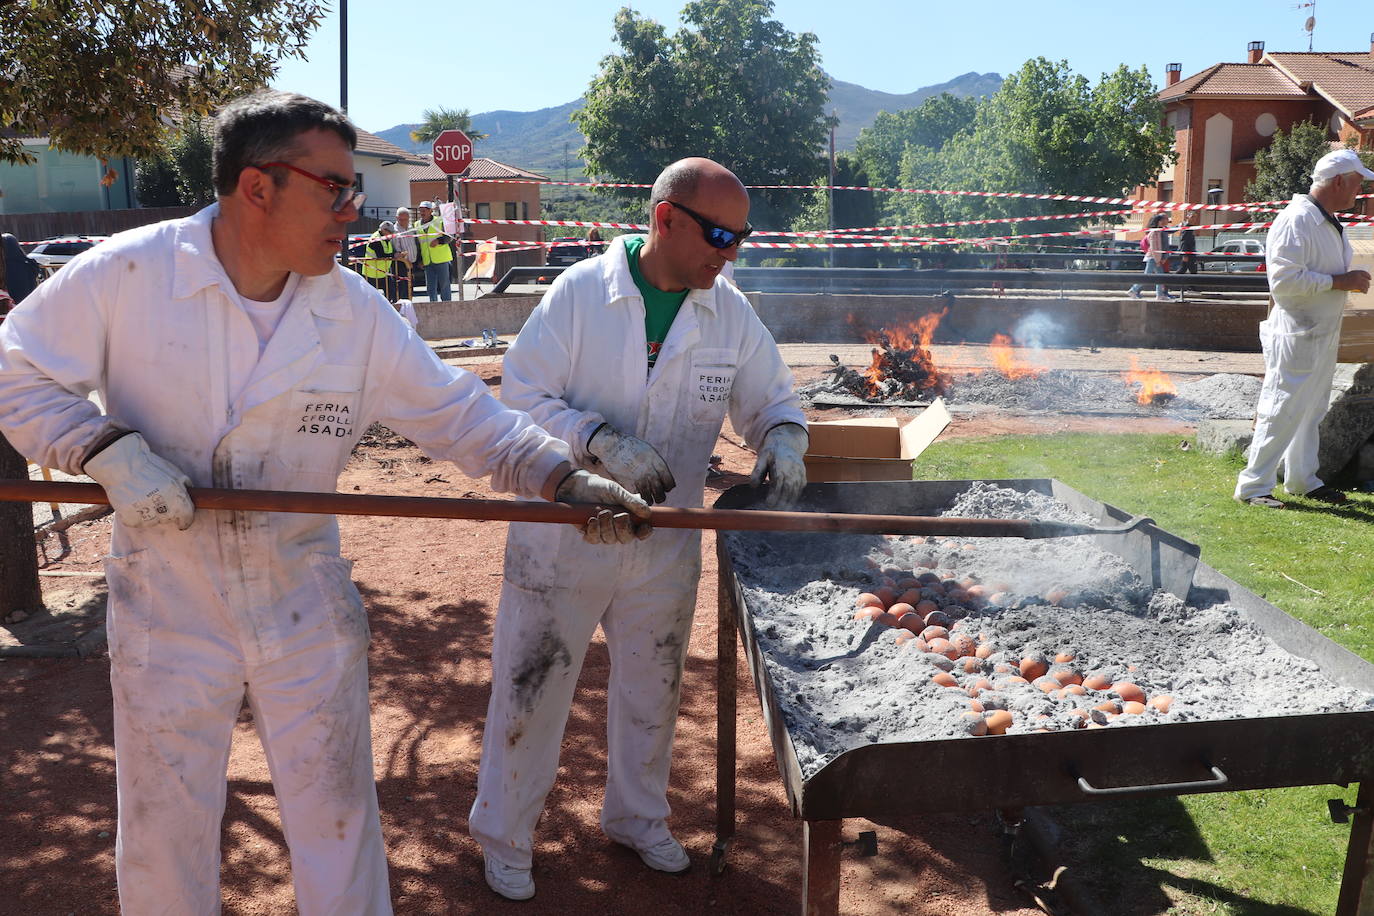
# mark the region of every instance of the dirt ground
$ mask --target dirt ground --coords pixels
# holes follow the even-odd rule
[[[466,833],[466,813],[474,795],[505,530],[504,522],[342,518],[343,546],[370,612],[373,638],[370,656],[375,767],[396,912],[405,914],[532,913],[792,914],[799,910],[801,822],[791,817],[749,672],[739,663],[738,831],[723,875],[711,876],[707,861],[714,838],[716,595],[714,538],[706,532],[705,562],[686,673],[670,793],[671,826],[693,856],[694,870],[682,877],[648,871],[632,853],[607,841],[596,826],[604,774],[606,651],[599,637],[588,654],[564,743],[559,775],[535,840],[537,896],[525,905],[505,902],[484,887],[480,850]],[[115,800],[108,660],[99,653],[84,658],[0,660],[0,911],[41,916],[117,912],[113,870]],[[1041,912],[1018,887],[997,822],[990,813],[845,820],[844,839],[876,830],[878,855],[862,858],[854,846],[844,851],[840,905],[843,914],[1024,915]],[[224,826],[223,894],[229,914],[294,913],[287,855],[263,756],[246,711],[236,730]],[[394,440],[358,448],[340,482],[340,491],[456,497],[493,495],[487,486]],[[46,612],[0,629],[0,645],[69,644],[98,625],[103,609],[103,581],[96,576],[45,577]],[[109,517],[79,524],[41,544],[40,559],[46,572],[95,573],[108,546]],[[1121,429],[1115,418],[980,416],[976,421],[956,418],[945,436]],[[754,457],[728,427],[718,445],[727,474],[708,483],[716,492],[745,481]],[[799,383],[817,378],[834,348],[785,348]],[[1246,357],[1189,366],[1175,350],[1176,372],[1254,371]],[[1133,421],[1131,431],[1189,432],[1181,422]],[[499,359],[469,366],[499,391]],[[977,351],[943,347],[948,361],[978,361]],[[1099,369],[1107,358],[1097,351],[1065,357]]]

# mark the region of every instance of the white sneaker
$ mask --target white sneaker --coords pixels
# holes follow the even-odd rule
[[[528,900],[535,895],[535,888],[530,869],[508,866],[484,853],[484,869],[486,882],[493,891],[508,899],[518,901]]]
[[[691,861],[683,846],[669,834],[656,843],[642,848],[633,847],[645,864],[656,870],[672,874],[682,873],[690,869]]]

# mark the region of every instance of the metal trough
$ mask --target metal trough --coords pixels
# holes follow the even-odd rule
[[[1337,916],[1374,916],[1374,881],[1366,881],[1374,813],[1374,710],[1174,723],[1145,726],[863,745],[840,754],[808,778],[804,778],[730,553],[731,539],[769,537],[768,533],[721,534],[717,540],[720,584],[718,654],[718,824],[713,866],[721,869],[734,829],[736,631],[743,643],[793,814],[804,820],[803,913],[838,914],[840,829],[843,818],[963,809],[972,796],[997,809],[1084,802],[1126,796],[1172,795],[1306,785],[1360,783]],[[1096,537],[1102,549],[1122,556],[1148,584],[1168,590],[1199,608],[1229,602],[1286,651],[1315,662],[1332,681],[1374,694],[1374,666],[1313,630],[1200,561],[1197,546],[1148,524],[1132,534]],[[806,488],[805,508],[813,510],[929,515],[945,509],[970,480],[815,484]],[[991,480],[1000,487],[1044,493],[1102,522],[1125,521],[1132,516],[1051,479]],[[938,772],[947,791],[916,796],[892,793],[883,774]],[[753,496],[748,487],[734,487],[715,503],[720,508],[744,508]]]

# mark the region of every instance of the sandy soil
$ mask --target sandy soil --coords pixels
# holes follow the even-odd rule
[[[346,517],[342,537],[372,618],[372,743],[397,913],[454,914],[520,911],[528,913],[796,913],[799,899],[801,822],[791,818],[750,676],[740,662],[738,831],[724,874],[713,878],[706,863],[714,836],[716,565],[710,532],[685,681],[671,789],[672,827],[694,857],[695,868],[683,878],[651,873],[632,853],[605,840],[596,824],[604,772],[605,649],[599,639],[589,652],[563,748],[560,774],[537,834],[535,875],[540,894],[529,904],[507,904],[484,887],[479,847],[466,834],[466,812],[474,793],[505,524]],[[0,775],[0,911],[40,916],[116,912],[113,867],[115,797],[107,659],[97,656],[83,659],[0,659],[0,741],[6,764]],[[970,810],[967,814],[845,821],[846,841],[865,829],[878,832],[877,857],[844,851],[840,910],[850,914],[908,913],[953,916],[1038,913],[1016,880],[994,816]],[[263,758],[246,711],[236,730],[224,827],[223,895],[230,914],[293,913],[287,855]],[[359,448],[339,484],[342,491],[449,496],[490,496],[486,482],[467,479],[451,465],[431,463],[413,447],[394,442]],[[97,578],[45,578],[48,611],[0,631],[8,643],[69,643],[99,622],[104,584]],[[47,571],[94,572],[108,544],[109,518],[84,523],[44,543],[39,556]],[[946,436],[1122,428],[1116,418],[983,416],[954,422]],[[709,485],[717,491],[743,481],[754,459],[728,428],[718,446],[727,475]],[[1132,431],[1188,432],[1176,421],[1134,421]],[[798,382],[814,379],[823,366],[795,356]],[[500,362],[479,361],[471,367],[497,388]],[[1247,371],[1211,364],[1204,371]]]

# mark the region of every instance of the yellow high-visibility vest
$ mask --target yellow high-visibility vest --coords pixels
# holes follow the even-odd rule
[[[370,250],[362,261],[361,273],[365,278],[376,279],[388,276],[392,271],[393,262],[392,258],[394,250],[392,242],[388,239],[382,239],[375,235],[369,241],[369,250],[372,242],[380,241],[386,259],[379,259],[372,255]]]
[[[445,235],[442,220],[439,216],[435,216],[430,220],[417,226],[417,242],[421,256],[421,260],[423,265],[446,263],[452,262],[453,257],[451,246],[447,242],[431,247],[431,242],[435,239]]]

